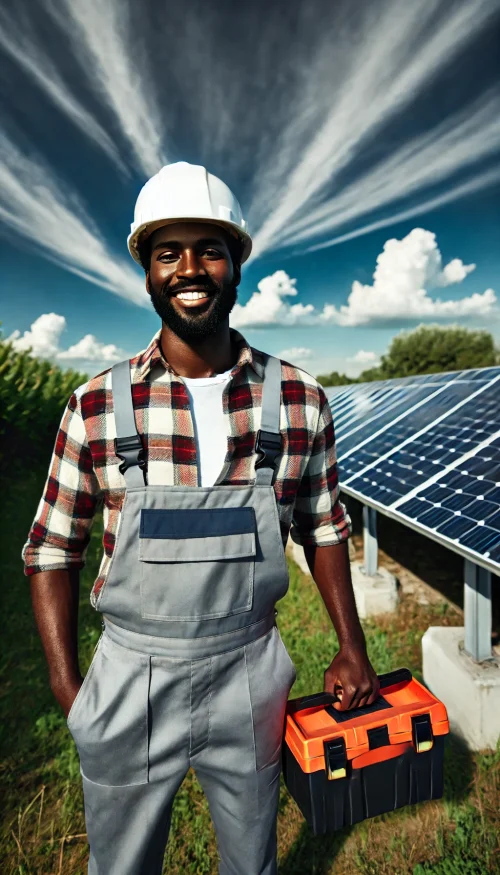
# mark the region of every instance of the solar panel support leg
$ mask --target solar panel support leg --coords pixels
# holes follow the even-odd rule
[[[376,510],[364,504],[363,509],[363,533],[364,555],[364,570],[365,574],[370,576],[377,574],[378,564],[378,549],[376,517]]]
[[[464,577],[464,614],[465,634],[464,649],[477,663],[492,658],[491,632],[492,628],[491,572],[465,558]]]

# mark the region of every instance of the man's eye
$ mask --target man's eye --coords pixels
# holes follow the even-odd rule
[[[220,254],[218,250],[211,248],[209,248],[205,250],[204,253],[213,256],[219,256]]]

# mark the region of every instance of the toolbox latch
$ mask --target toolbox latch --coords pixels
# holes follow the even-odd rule
[[[344,737],[340,737],[324,742],[325,760],[325,769],[328,780],[336,780],[347,776],[347,757]]]
[[[412,729],[413,743],[417,753],[428,751],[433,747],[433,737],[431,720],[429,714],[412,716]]]
[[[370,750],[390,745],[389,733],[387,725],[382,725],[382,726],[373,728],[367,730],[368,741]]]

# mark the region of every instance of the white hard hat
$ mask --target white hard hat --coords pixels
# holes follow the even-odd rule
[[[134,212],[134,221],[131,225],[131,232],[127,240],[129,251],[136,262],[142,264],[139,252],[140,245],[159,227],[181,221],[207,221],[222,227],[240,239],[242,246],[242,264],[251,253],[252,242],[242,215],[240,205],[228,186],[217,177],[209,173],[205,167],[184,162],[177,162],[162,167],[159,172],[149,179],[139,193]]]

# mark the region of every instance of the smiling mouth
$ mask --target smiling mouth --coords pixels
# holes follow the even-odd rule
[[[193,290],[185,289],[171,295],[172,297],[180,301],[183,306],[195,307],[202,304],[210,299],[214,296],[214,292],[206,290]]]
[[[184,290],[173,295],[176,297],[187,300],[195,299],[199,299],[210,296],[211,293],[205,290],[201,291],[197,291]]]

